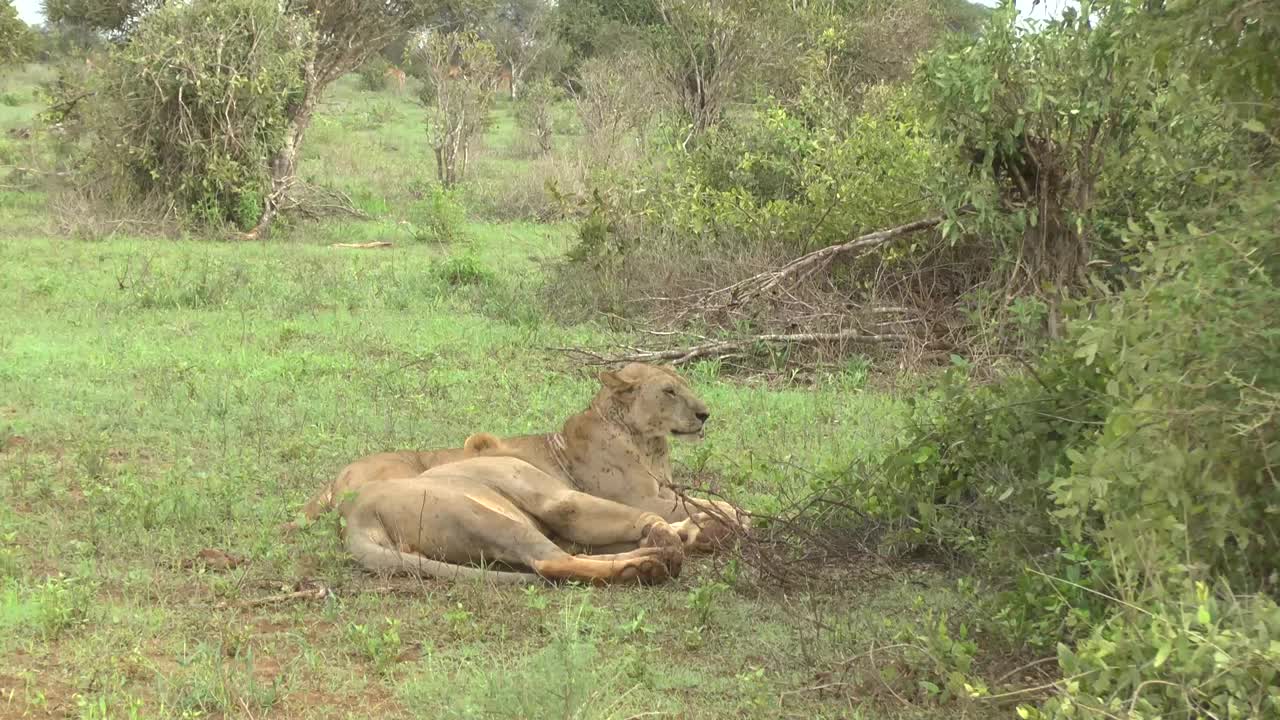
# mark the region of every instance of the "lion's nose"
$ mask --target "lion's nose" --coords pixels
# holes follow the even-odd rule
[[[696,417],[702,422],[705,423],[709,417],[709,412],[705,411],[695,412]]]

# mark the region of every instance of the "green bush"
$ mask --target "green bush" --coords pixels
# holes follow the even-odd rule
[[[493,280],[495,274],[483,265],[481,261],[472,254],[467,253],[450,257],[437,267],[436,271],[441,280],[448,284],[453,286],[485,284]]]
[[[1023,718],[1271,717],[1280,710],[1277,610],[1272,598],[1280,572],[1280,483],[1280,340],[1274,309],[1280,306],[1280,181],[1274,138],[1251,105],[1224,102],[1217,75],[1189,69],[1151,50],[1165,45],[1171,25],[1135,2],[1092,3],[1041,33],[1014,33],[1010,13],[973,45],[947,49],[930,59],[923,76],[934,89],[940,142],[954,150],[976,151],[977,173],[952,194],[978,206],[978,223],[1016,278],[1025,272],[1033,286],[1010,281],[1003,288],[1054,297],[1065,324],[1024,366],[983,385],[972,379],[962,361],[914,408],[909,435],[860,489],[860,506],[890,523],[886,542],[905,550],[925,546],[973,559],[999,586],[985,595],[985,619],[1017,642],[1058,649],[1062,680],[1047,704],[1019,709]],[[1033,325],[1039,311],[1004,297],[1016,324]],[[1034,186],[1020,172],[1036,166]]]
[[[359,78],[359,85],[362,90],[373,92],[386,89],[387,85],[386,71],[391,64],[379,55],[374,55],[357,69],[357,74]]]
[[[416,219],[411,230],[413,239],[417,242],[445,244],[465,240],[466,210],[457,200],[454,192],[431,182],[422,192],[425,198],[415,207],[414,215]]]
[[[1029,720],[1047,720],[1051,718],[1122,717],[1140,720],[1173,717],[1237,718],[1241,719],[1280,717],[1280,608],[1268,597],[1235,598],[1228,593],[1215,593],[1201,583],[1181,603],[1175,597],[1149,610],[1135,609],[1117,614],[1074,650],[1064,645],[1058,648],[1059,662],[1066,679],[1063,692],[1040,708],[1020,707],[1018,715]]]
[[[82,129],[89,140],[86,170],[98,190],[108,187],[124,198],[161,199],[200,223],[232,222],[243,228],[251,225],[269,189],[267,160],[284,144],[288,109],[302,100],[303,78],[301,70],[311,35],[305,21],[282,13],[278,3],[261,0],[200,1],[167,5],[144,18],[128,42],[114,49],[102,70],[89,76],[93,99],[85,104]]]
[[[927,137],[903,95],[891,97],[883,107],[853,117],[816,108],[817,101],[785,103],[770,101],[748,114],[711,129],[688,158],[663,197],[665,212],[654,214],[692,236],[707,236],[725,244],[771,242],[793,255],[838,242],[855,233],[888,227],[920,216],[920,192],[935,171],[933,142]]]

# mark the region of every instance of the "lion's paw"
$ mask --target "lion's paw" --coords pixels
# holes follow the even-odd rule
[[[685,540],[685,548],[692,552],[710,552],[730,546],[741,531],[731,523],[726,523],[707,514],[701,514],[680,523],[680,531]]]
[[[684,557],[684,542],[676,529],[666,522],[656,522],[645,528],[640,543],[640,548],[655,548],[670,577],[678,577]]]

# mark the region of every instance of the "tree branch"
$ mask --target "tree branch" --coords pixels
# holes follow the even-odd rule
[[[835,259],[883,245],[907,235],[934,228],[946,220],[945,215],[918,220],[899,226],[862,235],[840,244],[826,247],[800,257],[775,270],[759,273],[729,286],[715,290],[708,294],[709,301],[719,296],[727,296],[721,304],[725,307],[734,307],[745,303],[786,283],[798,283],[826,269]],[[969,212],[966,208],[960,212]]]
[[[651,350],[637,349],[631,354],[606,360],[604,364],[627,362],[644,362],[669,361],[674,366],[702,358],[723,356],[743,351],[758,343],[770,344],[844,342],[875,344],[909,341],[910,336],[898,334],[871,334],[858,329],[848,329],[843,331],[785,334],[761,334],[734,340],[714,341],[690,347],[662,350]]]

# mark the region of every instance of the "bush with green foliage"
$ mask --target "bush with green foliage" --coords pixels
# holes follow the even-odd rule
[[[19,16],[11,0],[3,0],[0,4],[0,69],[28,60],[33,55],[36,45],[36,36],[32,30]]]
[[[1003,587],[985,597],[993,624],[1036,648],[1057,646],[1063,679],[1049,703],[1019,709],[1023,718],[1271,717],[1280,713],[1277,609],[1272,599],[1280,573],[1280,482],[1280,337],[1274,309],[1280,306],[1280,175],[1275,138],[1253,104],[1228,102],[1240,77],[1269,77],[1269,69],[1235,66],[1223,76],[1152,51],[1187,29],[1168,25],[1163,10],[1121,1],[1091,4],[1038,33],[1012,32],[1013,13],[1003,14],[978,42],[933,56],[923,77],[935,91],[939,139],[957,150],[977,151],[979,173],[954,196],[979,206],[978,224],[996,241],[1017,237],[999,256],[1027,264],[1033,291],[1076,296],[1062,305],[1062,337],[1019,370],[984,386],[967,381],[959,368],[931,396],[918,402],[910,435],[862,489],[861,507],[892,522],[887,541],[911,549],[922,544],[976,559]],[[1049,249],[1076,257],[1069,273],[1056,260],[1041,266],[1034,253]],[[1196,58],[1215,35],[1205,27],[1185,57]]]
[[[423,191],[424,199],[415,209],[414,217],[418,218],[412,227],[412,236],[415,241],[443,244],[457,242],[465,239],[466,210],[458,201],[453,192],[436,184],[431,184]]]
[[[257,220],[270,187],[268,159],[283,145],[290,109],[304,90],[302,69],[311,36],[306,20],[282,13],[277,3],[260,0],[198,0],[192,3],[170,4],[143,18],[128,42],[114,49],[102,70],[89,76],[92,96],[83,109],[83,126],[88,142],[86,171],[98,189],[105,187],[127,198],[160,199],[198,223],[230,222],[247,229]]]
[[[391,65],[387,60],[380,55],[374,55],[365,61],[357,70],[361,89],[372,92],[386,89],[388,83],[386,74]]]

